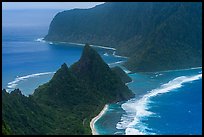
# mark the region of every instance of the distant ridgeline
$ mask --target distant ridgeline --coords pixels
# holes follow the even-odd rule
[[[125,65],[127,68],[133,71],[156,71],[174,69],[178,69],[202,66],[202,2],[190,2],[186,3],[180,2],[118,2],[108,2],[89,9],[76,9],[64,11],[57,14],[52,21],[47,36],[45,36],[45,40],[50,41],[62,41],[80,43],[86,43],[87,41],[92,44],[107,46],[116,48],[119,54],[131,57]]]
[[[90,123],[91,119],[97,115],[101,111],[105,104],[129,99],[130,98],[135,96],[124,83],[128,82],[128,78],[123,76],[125,79],[117,75],[120,71],[111,70],[94,49],[87,45],[84,48],[82,55],[79,61],[73,64],[69,69],[65,63],[61,67],[54,75],[52,79],[47,83],[40,86],[35,90],[33,94],[28,97],[24,96],[18,88],[10,93],[8,93],[4,90],[2,90],[2,109],[3,121],[2,128],[4,134],[65,134],[91,134]]]

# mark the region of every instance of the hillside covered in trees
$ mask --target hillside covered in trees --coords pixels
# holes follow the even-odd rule
[[[55,16],[50,25],[48,34],[45,36],[45,40],[50,41],[61,41],[81,43],[89,42],[91,44],[113,47],[117,49],[118,54],[130,57],[124,66],[133,71],[154,71],[178,69],[202,66],[202,3],[196,2],[144,2],[108,2],[89,9],[76,9],[60,12]]]
[[[2,128],[5,134],[47,134],[51,135],[53,134],[74,135],[91,134],[90,123],[91,119],[97,115],[101,111],[105,104],[126,100],[134,96],[134,95],[116,73],[112,71],[106,63],[102,59],[98,53],[87,44],[84,48],[82,55],[79,61],[72,65],[69,69],[65,62],[61,67],[54,75],[50,81],[38,87],[33,94],[28,97],[24,96],[19,89],[16,89],[10,93],[6,92],[6,90],[2,90],[2,117],[3,121]]]

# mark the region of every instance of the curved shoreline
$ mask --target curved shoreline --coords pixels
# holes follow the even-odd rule
[[[92,135],[99,135],[97,131],[96,130],[94,125],[96,121],[102,117],[102,115],[104,115],[108,108],[108,105],[106,104],[100,113],[95,117],[91,120],[90,124],[91,132],[92,130]]]
[[[189,70],[194,69],[198,69],[203,67],[201,66],[197,66],[190,68],[176,69],[168,70],[154,71],[142,72],[144,71],[136,72],[131,72],[134,73],[147,73],[156,72],[154,73],[159,72],[163,72],[176,71]],[[96,45],[91,45],[89,46],[100,48],[112,50],[114,51],[112,55],[116,57],[126,58],[130,58],[128,57],[118,55],[116,55],[116,51],[117,49],[112,47],[108,47]],[[67,42],[59,41],[61,42],[57,42],[47,41],[43,39],[45,38],[38,38],[34,41],[41,42],[47,42],[51,44],[56,43],[62,43],[75,44],[81,46],[85,45],[84,44],[80,43]]]
[[[50,44],[58,43],[67,44],[65,43],[69,44],[73,44],[81,46],[84,46],[86,44],[80,43],[69,42],[61,41],[48,41],[43,39],[45,38],[38,38],[34,41],[41,42],[48,42]],[[98,45],[94,45],[90,44],[90,46],[94,47],[99,48],[107,49],[116,51],[116,48],[103,46]],[[128,57],[123,57],[125,58],[126,58]],[[118,56],[117,54],[116,56]],[[120,56],[122,57],[124,56]]]

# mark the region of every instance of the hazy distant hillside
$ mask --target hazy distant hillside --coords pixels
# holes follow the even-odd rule
[[[114,3],[106,3],[90,9],[75,9],[61,12],[57,14],[51,22],[48,34],[45,39],[49,41],[62,41],[84,43],[88,42],[94,44],[113,47],[117,48],[120,54],[131,57],[126,64],[126,67],[134,71],[156,71],[160,70],[184,68],[199,66],[202,66],[202,11],[202,5],[201,3],[161,2],[116,2]]]

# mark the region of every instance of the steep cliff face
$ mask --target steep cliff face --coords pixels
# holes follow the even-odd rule
[[[132,81],[132,80],[120,67],[116,66],[116,67],[111,68],[114,73],[116,73],[116,75],[118,75],[123,82],[123,83],[127,83]]]
[[[83,53],[79,61],[74,64],[71,68],[68,68],[66,64],[63,64],[59,70],[57,70],[52,79],[48,82],[40,86],[35,90],[34,94],[27,97],[23,95],[19,89],[17,89],[9,94],[4,90],[2,91],[3,105],[2,113],[3,115],[3,120],[5,120],[11,129],[13,134],[62,134],[66,135],[73,134],[91,134],[90,125],[89,123],[91,119],[99,113],[105,104],[114,102],[119,101],[126,100],[134,96],[134,95],[122,81],[119,76],[113,72],[108,66],[102,59],[98,53],[87,44],[84,48]]]
[[[92,48],[86,44],[83,51],[82,55],[78,62],[77,62],[71,66],[71,70],[75,76],[83,82],[83,83],[87,83],[87,85],[94,89],[98,91],[103,92],[103,96],[105,95],[104,99],[108,99],[109,98],[108,102],[124,100],[130,98],[132,95],[131,91],[128,88],[123,82],[119,76],[110,69],[108,65],[104,62],[98,53]]]
[[[109,2],[90,9],[77,9],[65,11],[58,13],[52,21],[50,25],[49,31],[47,36],[45,36],[45,40],[52,41],[62,41],[84,43],[88,42],[92,44],[115,47],[120,54],[131,57],[125,65],[127,68],[135,71],[155,71],[171,69],[176,69],[200,66],[202,65],[202,3],[165,2],[119,2],[113,3]]]

